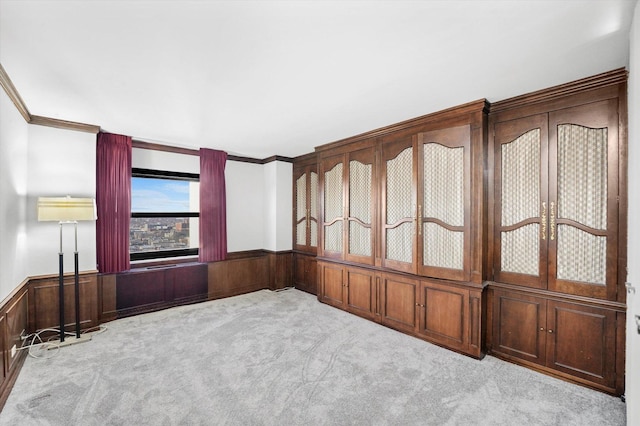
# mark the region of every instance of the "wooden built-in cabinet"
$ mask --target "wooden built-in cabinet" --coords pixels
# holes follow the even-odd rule
[[[485,198],[486,102],[482,100],[405,122],[332,144],[316,148],[319,167],[319,196],[318,297],[321,301],[399,330],[478,358],[484,355],[481,339],[483,327],[483,278],[486,274],[483,267]]]
[[[491,104],[478,101],[315,148],[318,167],[318,300],[462,353],[481,358],[486,351],[513,362],[610,393],[624,394],[627,211],[626,71],[621,69]]]
[[[528,293],[495,289],[493,293],[493,340],[492,353],[513,361],[542,368],[562,376],[616,394],[617,381],[616,372],[622,362],[616,359],[617,353],[616,346],[625,342],[618,342],[617,327],[624,325],[624,311],[614,308],[538,296],[533,293]]]
[[[401,138],[391,135],[382,138],[381,151],[381,176],[380,180],[382,227],[381,240],[382,265],[387,268],[427,276],[464,281],[470,280],[471,262],[471,212],[476,207],[471,205],[471,138],[470,123],[460,126],[421,132]],[[481,154],[483,147],[479,140],[477,149]]]
[[[315,295],[317,294],[317,263],[316,256],[299,253],[294,253],[294,263],[293,267],[294,271],[294,286],[299,289]]]
[[[493,296],[488,343],[491,353],[525,365],[609,392],[621,395],[624,391],[624,335],[626,260],[626,71],[619,70],[493,104],[491,108],[489,134],[489,200],[490,263],[493,271],[491,285]]]
[[[293,245],[294,249],[293,260],[293,283],[296,288],[317,295],[317,270],[315,257],[317,253],[318,239],[318,179],[317,162],[315,154],[294,158],[293,171]]]
[[[318,184],[318,176],[315,156],[305,156],[294,161],[293,170],[293,210],[293,241],[295,250],[312,254],[317,254],[318,229],[317,198]]]
[[[322,210],[321,215],[322,231],[320,235],[320,248],[319,252],[321,257],[348,261],[363,264],[374,264],[376,194],[373,187],[376,174],[375,161],[375,150],[371,140],[363,144],[367,147],[342,154],[324,157],[320,164]]]
[[[479,358],[483,356],[481,340],[482,330],[482,289],[475,289],[458,283],[416,278],[403,274],[397,274],[321,260],[318,262],[320,277],[319,297],[320,301],[398,330],[463,353]]]

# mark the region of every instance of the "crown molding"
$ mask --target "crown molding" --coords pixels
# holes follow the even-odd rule
[[[563,84],[547,88],[522,95],[491,103],[490,114],[495,114],[502,111],[543,102],[547,102],[573,94],[590,90],[618,84],[626,82],[628,77],[628,72],[624,67],[613,70]]]
[[[32,118],[24,102],[4,68],[0,62],[0,84],[3,88],[10,99],[16,107],[19,112],[27,123],[30,123]]]
[[[17,90],[3,66],[0,63],[0,84],[3,88],[21,115],[28,124],[32,124],[63,129],[85,132],[97,134],[100,130],[100,126],[76,122],[52,118],[35,115],[31,115],[24,101]]]
[[[34,115],[32,115],[29,124],[32,124],[50,127],[96,134],[100,131],[100,126],[76,122],[52,118]]]

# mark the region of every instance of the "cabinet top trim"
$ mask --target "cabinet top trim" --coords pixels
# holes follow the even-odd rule
[[[414,118],[390,125],[347,138],[315,147],[316,153],[334,149],[338,147],[367,139],[375,138],[399,131],[426,124],[438,121],[443,121],[452,118],[456,118],[468,114],[479,112],[489,113],[489,104],[487,100],[483,98],[472,102]]]
[[[506,110],[548,101],[587,90],[600,88],[627,82],[628,71],[624,68],[619,68],[614,70],[555,86],[499,101],[491,103],[490,114],[494,114]]]

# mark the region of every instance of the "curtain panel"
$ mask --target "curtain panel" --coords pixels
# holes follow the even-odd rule
[[[129,244],[129,231],[131,211],[131,169],[132,141],[131,137],[101,132],[97,135],[96,193],[97,215],[96,227],[98,271],[102,273],[112,273],[124,271],[130,269]]]
[[[227,153],[222,151],[200,148],[200,208],[199,231],[199,262],[212,262],[226,259],[227,253],[226,201],[225,172]]]

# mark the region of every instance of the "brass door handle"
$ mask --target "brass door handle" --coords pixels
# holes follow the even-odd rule
[[[553,241],[555,238],[555,227],[556,223],[555,210],[555,203],[553,200],[550,204],[550,239]]]
[[[541,223],[541,238],[542,240],[546,240],[547,217],[547,211],[546,201],[542,202]]]

